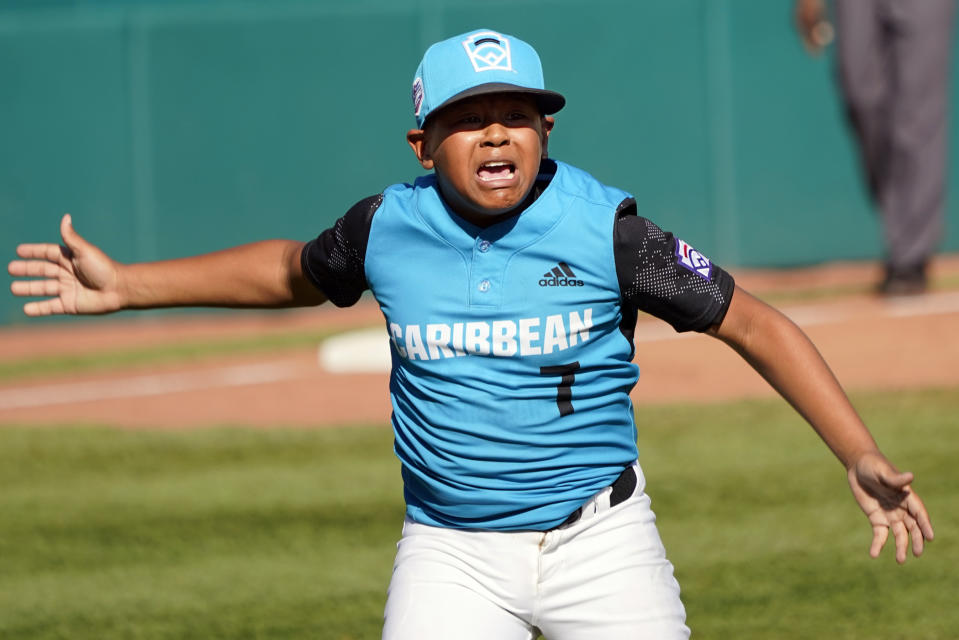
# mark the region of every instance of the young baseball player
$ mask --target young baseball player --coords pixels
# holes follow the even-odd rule
[[[26,314],[103,313],[126,309],[195,305],[274,307],[355,303],[368,288],[381,307],[392,350],[391,394],[396,453],[401,462],[407,513],[389,590],[384,639],[530,639],[540,632],[550,640],[617,638],[671,639],[689,637],[678,587],[655,526],[638,457],[631,391],[638,377],[632,338],[638,311],[654,314],[680,331],[704,331],[732,346],[806,418],[846,468],[853,495],[874,529],[870,555],[877,556],[892,530],[898,562],[921,552],[934,533],[923,503],[911,488],[912,474],[898,472],[880,451],[819,354],[797,325],[735,285],[731,276],[686,242],[640,216],[633,197],[547,155],[547,142],[565,98],[545,88],[539,58],[531,46],[515,37],[479,29],[435,44],[425,54],[412,82],[415,127],[406,139],[427,174],[361,201],[310,243],[271,240],[191,258],[144,264],[119,264],[77,234],[68,215],[60,223],[64,244],[21,244],[9,272],[22,278],[11,285],[15,295],[51,297],[24,304]]]

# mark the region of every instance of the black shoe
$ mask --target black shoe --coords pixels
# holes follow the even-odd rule
[[[906,296],[923,294],[927,289],[928,285],[925,263],[916,266],[907,268],[897,268],[887,267],[884,278],[878,287],[878,291],[881,295],[890,296]]]

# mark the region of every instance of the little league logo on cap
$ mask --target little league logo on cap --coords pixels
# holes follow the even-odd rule
[[[464,48],[471,61],[476,72],[495,70],[512,71],[510,52],[509,39],[497,33],[488,31],[473,34],[462,42]]]
[[[532,95],[543,114],[550,114],[560,110],[565,105],[565,98],[560,94],[545,89],[541,63],[538,55],[532,46],[517,38],[486,29],[480,29],[436,43],[427,50],[415,74],[412,89],[412,101],[417,125],[421,127],[430,115],[438,109],[452,103],[469,97],[491,93],[517,92]]]

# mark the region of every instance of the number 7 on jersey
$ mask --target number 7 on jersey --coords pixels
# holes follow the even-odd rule
[[[572,403],[572,386],[575,380],[575,373],[580,367],[579,361],[577,361],[572,363],[559,365],[548,366],[544,366],[540,368],[541,375],[550,376],[562,376],[557,388],[556,402],[561,416],[571,415],[574,411]]]

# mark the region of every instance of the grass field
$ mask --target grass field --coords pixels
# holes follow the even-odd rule
[[[290,331],[273,335],[254,334],[235,338],[183,341],[173,345],[167,343],[91,351],[65,355],[35,356],[0,362],[0,382],[11,380],[21,381],[52,374],[60,375],[114,370],[120,367],[142,367],[163,364],[181,364],[201,361],[215,356],[266,353],[275,355],[305,347],[314,347],[330,336],[341,333],[342,329],[332,328],[328,330]]]
[[[131,431],[72,425],[57,428],[0,428],[0,637],[16,639],[317,638],[339,640],[378,637],[394,547],[402,520],[402,491],[389,431],[381,427],[298,430],[213,429],[192,431]],[[954,533],[959,522],[958,388],[917,393],[858,395],[854,399],[885,450],[903,467],[917,472],[917,486],[932,513],[938,536],[922,558],[898,567],[889,548],[877,562],[867,556],[871,531],[848,492],[842,469],[812,432],[780,400],[704,406],[639,409],[641,458],[666,547],[677,569],[694,638],[778,639],[865,638],[953,639],[958,637],[959,550]]]

